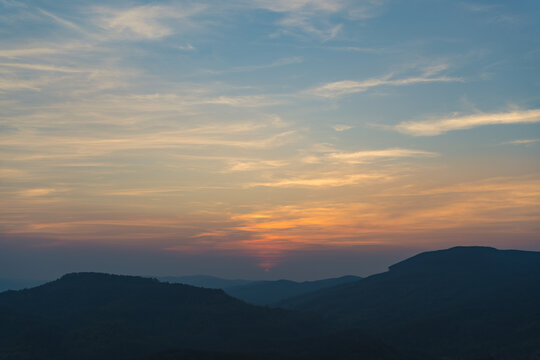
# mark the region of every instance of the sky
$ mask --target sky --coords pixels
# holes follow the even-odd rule
[[[49,279],[73,271],[102,271],[133,274],[170,275],[208,274],[226,277],[303,280],[348,274],[366,275],[385,270],[388,265],[419,252],[461,245],[477,245],[540,251],[540,3],[536,0],[511,1],[389,0],[71,1],[59,0],[0,0],[0,217],[0,277]]]

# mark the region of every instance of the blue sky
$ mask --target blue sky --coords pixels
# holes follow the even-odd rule
[[[539,250],[540,186],[540,4],[536,1],[512,1],[274,0],[112,2],[0,0],[0,65],[1,195],[5,203],[0,222],[0,245],[7,260],[0,270],[12,276],[35,276],[23,266],[36,263],[36,272],[54,275],[78,269],[70,262],[52,268],[47,259],[114,251],[117,260],[100,269],[100,255],[88,256],[83,269],[123,272],[210,272],[215,274],[310,278],[309,267],[324,263],[317,276],[380,271],[400,254],[455,245],[482,245]],[[154,267],[176,257],[191,260],[192,267]],[[129,265],[130,253],[147,254],[147,266]],[[348,261],[354,253],[362,262]]]

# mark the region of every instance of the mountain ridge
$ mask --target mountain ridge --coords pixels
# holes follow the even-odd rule
[[[195,275],[178,277],[170,276],[157,278],[158,280],[173,283],[181,283],[190,285],[224,290],[228,294],[234,297],[251,304],[272,306],[285,299],[350,282],[361,280],[361,277],[350,275],[325,279],[299,282],[285,279],[273,280],[254,280],[232,279],[223,279],[218,277],[203,275]]]
[[[423,339],[422,348],[436,355],[460,356],[467,352],[476,352],[485,356],[505,356],[520,347],[540,353],[540,346],[532,346],[536,342],[540,345],[540,310],[536,304],[540,303],[540,252],[505,250],[483,247],[456,247],[450,249],[421,253],[389,267],[387,272],[370,276],[361,281],[320,291],[284,301],[280,305],[286,308],[317,313],[328,319],[367,331],[396,346],[417,350],[419,345],[414,342]]]
[[[537,360],[540,355],[540,252],[501,250],[485,247],[455,247],[448,249],[421,253],[393,265],[386,272],[290,298],[279,304],[286,309],[254,306],[230,296],[224,290],[204,288],[190,285],[165,283],[153,278],[97,273],[69,273],[56,280],[34,288],[0,293],[0,359],[26,360],[35,359],[154,359],[307,359],[364,358],[383,360],[412,359],[444,359],[467,360],[488,359]]]
[[[220,289],[208,289],[182,284],[170,284],[161,282],[156,279],[98,273],[69,273],[52,282],[30,289],[0,293],[0,337],[0,358],[21,359],[129,359],[150,356],[169,349],[176,349],[179,354],[188,354],[192,359],[223,358],[235,358],[231,354],[240,353],[260,359],[280,358],[289,359],[296,342],[316,336],[324,339],[326,335],[340,330],[323,321],[318,317],[281,309],[273,309],[251,305],[230,296]],[[381,352],[377,359],[399,359],[387,346],[373,345],[370,351]],[[305,348],[302,356],[295,356],[290,359],[310,359],[315,355]],[[359,353],[363,351],[362,343],[352,342],[347,345]],[[343,345],[329,342],[328,347]],[[364,340],[364,344],[371,344],[371,340]]]

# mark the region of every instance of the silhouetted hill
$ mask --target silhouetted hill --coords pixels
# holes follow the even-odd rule
[[[322,289],[356,281],[361,280],[361,277],[351,276],[345,276],[341,277],[314,281],[296,282],[288,280],[268,281],[260,281],[254,282],[244,285],[229,287],[224,289],[226,293],[232,296],[245,301],[249,303],[261,305],[270,305],[289,298],[316,291]]]
[[[325,338],[334,329],[318,319],[280,309],[270,309],[250,305],[229,296],[222,291],[195,287],[187,285],[163,283],[153,279],[92,273],[67,274],[60,279],[32,289],[0,293],[0,359],[140,359],[152,356],[156,358],[222,359],[233,358],[235,353],[241,353],[248,358],[296,358],[301,359],[322,358],[306,349],[300,355],[290,353],[297,343],[314,336]],[[381,354],[374,359],[387,359],[388,350],[382,346]]]
[[[188,350],[175,350],[162,352],[143,358],[150,360],[187,360],[191,359],[204,360],[299,360],[327,360],[346,359],[392,360],[396,359],[403,360],[418,360],[425,359],[424,357],[414,356],[400,352],[356,330],[346,330],[323,336],[306,338],[299,340],[292,340],[282,345],[282,349],[256,353],[237,353],[207,352]]]
[[[174,276],[158,277],[158,280],[165,282],[174,283],[179,283],[201,287],[216,289],[224,289],[232,287],[246,285],[251,283],[254,281],[239,279],[225,279],[217,277],[205,275],[193,275],[189,276]]]
[[[457,247],[446,250],[423,253],[391,266],[388,272],[371,276],[360,281],[339,286],[285,301],[281,305],[288,308],[320,313],[326,317],[371,333],[392,344],[455,358],[540,359],[540,253],[479,247]]]

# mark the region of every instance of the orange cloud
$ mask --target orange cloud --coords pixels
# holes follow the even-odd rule
[[[532,177],[500,178],[438,186],[388,184],[355,194],[363,185],[347,190],[338,201],[328,201],[323,191],[319,200],[296,200],[288,205],[273,205],[266,203],[224,209],[225,203],[216,202],[214,211],[202,208],[184,209],[176,216],[167,216],[154,213],[146,207],[134,208],[126,212],[127,203],[119,203],[122,215],[114,215],[114,211],[100,211],[80,213],[74,219],[60,198],[50,199],[44,195],[49,192],[34,188],[31,196],[21,197],[12,202],[9,212],[4,208],[1,223],[3,233],[21,236],[37,236],[55,240],[57,244],[73,242],[88,242],[127,243],[131,245],[159,247],[167,250],[184,252],[231,251],[253,257],[264,270],[277,266],[291,251],[306,250],[315,247],[347,247],[357,245],[395,245],[398,238],[401,244],[414,245],[428,234],[435,240],[440,233],[468,233],[499,234],[534,233],[540,220],[540,181]],[[153,215],[142,214],[141,210],[149,211]]]

